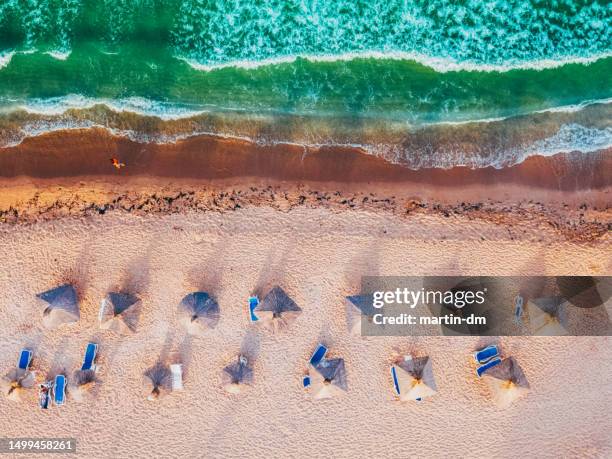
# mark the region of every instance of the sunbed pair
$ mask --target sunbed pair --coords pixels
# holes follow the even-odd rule
[[[309,360],[309,364],[312,366],[317,366],[324,358],[328,348],[322,344],[318,344],[318,345],[314,352]],[[310,376],[305,376],[302,381],[304,389],[310,386],[311,382]]]
[[[66,388],[67,383],[65,374],[57,374],[53,381],[48,381],[39,385],[39,406],[43,409],[48,409],[51,401],[58,406],[65,404]]]
[[[49,407],[50,399],[57,406],[65,405],[66,395],[67,377],[63,374],[57,374],[53,381],[49,381],[40,385],[39,398],[39,404],[41,408],[46,409]],[[97,354],[98,346],[96,343],[88,343],[85,353],[81,371],[96,371],[96,366],[95,362]],[[20,359],[20,365],[24,359],[23,355],[24,351],[22,351],[22,356]]]
[[[499,355],[499,348],[495,345],[490,345],[474,353],[474,359],[479,365],[476,371],[478,376],[481,377],[486,371],[495,366],[501,363],[501,359]]]

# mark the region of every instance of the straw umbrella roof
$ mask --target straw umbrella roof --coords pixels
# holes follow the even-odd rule
[[[223,388],[229,393],[240,393],[242,385],[251,385],[253,381],[253,370],[248,365],[247,358],[240,355],[237,361],[227,366],[223,370]]]
[[[22,392],[26,389],[33,387],[35,380],[35,373],[31,371],[15,368],[7,373],[2,379],[1,382],[2,392],[6,395],[9,400],[16,401],[20,401]]]
[[[100,312],[100,328],[111,330],[121,334],[126,334],[135,332],[137,319],[136,305],[141,301],[138,297],[129,293],[113,292],[109,292],[102,301]]]
[[[539,298],[528,301],[528,305],[529,321],[534,334],[548,336],[567,335],[568,318],[567,317],[566,305],[561,297],[551,297],[547,298]]]
[[[609,278],[605,277],[581,276],[561,276],[557,278],[557,284],[562,296],[574,306],[579,308],[588,309],[595,308],[602,305],[607,302],[612,294],[612,283]]]
[[[347,314],[347,320],[349,332],[353,335],[360,335],[362,327],[362,319],[371,320],[371,319],[375,312],[375,308],[373,306],[373,294],[365,294],[363,295],[346,296],[346,302],[348,307]]]
[[[289,326],[295,320],[302,310],[281,288],[277,286],[272,289],[255,309],[254,311],[260,323],[273,332],[276,332]]]
[[[36,295],[36,296],[48,304],[43,313],[43,325],[48,328],[54,328],[62,324],[76,322],[79,320],[80,316],[77,294],[73,286],[66,284]]]
[[[487,370],[483,375],[485,381],[491,390],[494,402],[503,409],[510,406],[514,401],[523,396],[529,391],[529,384],[522,370],[514,358],[510,357],[502,360],[501,363]]]
[[[429,357],[424,357],[410,358],[410,357],[398,362],[395,366],[399,388],[399,397],[400,401],[416,400],[425,398],[434,395],[437,391],[435,380],[433,373],[432,362]]]
[[[186,329],[189,334],[196,335],[200,335],[205,334],[206,330],[214,328],[218,323],[220,316],[219,304],[206,292],[194,292],[185,296],[179,304],[179,321]]]
[[[91,390],[97,381],[96,375],[94,370],[78,370],[74,372],[74,376],[71,381],[71,394],[74,399],[79,402],[83,401],[91,394]]]
[[[496,309],[489,306],[487,302],[480,303],[474,302],[468,305],[459,299],[468,292],[476,293],[488,289],[489,280],[482,277],[426,277],[423,281],[424,288],[428,290],[453,293],[452,301],[447,301],[447,295],[439,295],[435,300],[425,303],[432,314],[440,318],[454,316],[467,317],[473,315],[486,317],[486,323],[457,323],[443,324],[441,329],[444,335],[454,335],[458,334],[469,335],[483,335],[495,324],[499,322],[496,317]]]
[[[364,294],[360,295],[347,296],[346,299],[349,303],[356,308],[363,314],[368,316],[373,315],[376,311],[373,305],[373,294]]]
[[[347,379],[344,359],[339,358],[333,359],[324,359],[315,366],[310,366],[309,374],[311,379],[311,390],[312,394],[315,399],[322,399],[331,398],[343,394],[348,390],[347,383]]]
[[[163,390],[169,389],[171,373],[168,367],[159,362],[152,367],[146,370],[144,374],[145,378],[144,383],[148,394],[147,399],[151,401],[158,399]]]

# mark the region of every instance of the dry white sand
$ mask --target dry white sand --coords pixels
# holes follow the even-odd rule
[[[35,351],[35,364],[42,374],[65,369],[71,374],[80,365],[85,344],[92,339],[100,343],[100,383],[90,404],[78,404],[69,397],[64,407],[39,410],[33,391],[22,404],[0,398],[1,437],[76,437],[81,457],[520,457],[612,457],[612,342],[609,337],[501,338],[502,353],[514,356],[523,368],[533,390],[509,409],[499,410],[492,403],[484,383],[476,379],[470,352],[495,338],[351,338],[346,331],[344,296],[358,292],[361,274],[400,275],[445,274],[478,275],[545,274],[550,275],[611,274],[609,240],[594,246],[571,245],[542,230],[540,242],[525,240],[508,241],[508,228],[427,216],[407,220],[364,212],[336,213],[318,209],[301,209],[287,213],[261,208],[228,213],[140,217],[117,213],[86,220],[63,220],[30,226],[0,226],[0,368],[4,374],[16,361],[20,347],[31,346]],[[395,355],[409,351],[432,356],[439,393],[424,402],[403,404],[394,401],[387,365]],[[320,339],[329,344],[331,355],[346,358],[349,392],[336,400],[312,401],[299,386],[307,358]],[[245,300],[254,288],[280,284],[304,310],[288,332],[274,337],[248,322]],[[129,284],[139,289],[144,305],[137,333],[126,338],[98,329],[97,314],[99,302],[107,290]],[[65,280],[77,281],[81,296],[81,322],[52,331],[41,328],[41,312],[34,295]],[[187,292],[205,288],[218,298],[222,316],[218,327],[202,338],[189,338],[176,323],[177,304]],[[159,358],[181,358],[185,366],[185,390],[150,403],[142,393],[142,373]],[[254,357],[255,385],[240,396],[227,396],[220,387],[222,367],[231,362],[242,348]]]

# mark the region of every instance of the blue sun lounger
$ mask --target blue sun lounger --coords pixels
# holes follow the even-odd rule
[[[319,344],[309,360],[309,363],[314,366],[315,366],[320,363],[323,359],[327,351],[327,349],[324,345],[320,344]]]
[[[255,322],[259,320],[258,319],[254,313],[254,309],[259,305],[259,300],[257,296],[253,296],[249,297],[249,315],[251,322]]]
[[[32,358],[32,351],[28,349],[22,349],[19,359],[18,364],[18,369],[25,370],[29,368]]]
[[[483,364],[487,362],[493,358],[499,355],[499,351],[496,345],[490,345],[474,353],[474,359],[476,363]]]
[[[397,372],[395,366],[391,366],[391,375],[392,377],[394,390],[395,394],[399,396],[400,394],[399,382],[397,376]]]
[[[53,398],[55,405],[60,406],[64,404],[65,402],[66,378],[64,374],[60,374],[55,377],[53,388]]]
[[[310,376],[304,376],[302,382],[304,388],[306,388],[310,386],[311,384],[311,380]]]
[[[501,363],[501,358],[498,356],[493,358],[486,363],[478,367],[476,371],[479,378],[480,377],[486,372],[486,371],[495,366]]]
[[[96,343],[88,343],[85,354],[83,364],[81,370],[85,371],[90,370],[95,370],[96,366],[94,362],[96,357],[98,346]]]

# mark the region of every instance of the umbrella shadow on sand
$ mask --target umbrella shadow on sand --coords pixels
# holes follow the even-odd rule
[[[69,340],[65,338],[60,341],[60,342],[56,348],[57,349],[52,362],[48,370],[44,379],[46,381],[53,381],[56,376],[62,374],[66,376],[70,383],[70,377],[68,372],[68,368],[72,367],[74,362],[70,361],[66,356],[66,351],[68,348]]]
[[[58,285],[66,284],[71,286],[75,289],[78,300],[82,299],[89,286],[90,274],[92,262],[90,244],[88,243],[80,252],[74,264],[69,268],[63,271],[58,280]]]
[[[261,298],[273,285],[280,285],[287,271],[287,267],[289,259],[298,241],[292,239],[283,247],[275,244],[270,249],[252,291],[253,294]]]
[[[255,362],[259,356],[261,339],[259,334],[253,330],[249,329],[246,334],[241,344],[240,350],[240,354],[246,356],[250,362]]]
[[[221,239],[215,246],[211,254],[200,264],[189,270],[187,277],[188,288],[207,293],[214,297],[220,296],[221,292],[222,281],[225,269],[224,255],[228,249],[228,244],[226,239]]]
[[[345,283],[350,286],[354,286],[355,291],[358,291],[361,286],[361,279],[363,275],[372,276],[380,276],[380,257],[382,242],[375,239],[365,248],[356,252],[346,265],[344,272]]]
[[[176,363],[182,363],[183,375],[183,379],[186,379],[188,377],[189,371],[193,356],[193,335],[186,335],[183,340],[178,347],[178,352],[177,359],[181,361]]]
[[[105,299],[107,302],[107,313],[106,321],[111,329],[121,333],[134,332],[139,326],[142,316],[143,309],[142,296],[147,290],[150,284],[150,254],[148,250],[145,255],[134,260],[129,264],[122,280],[107,295]]]
[[[136,295],[141,295],[149,288],[150,282],[150,248],[144,255],[135,259],[127,266],[125,274],[120,283],[119,290],[129,292]]]
[[[380,260],[381,242],[378,240],[373,240],[365,249],[357,251],[347,264],[344,270],[344,284],[348,286],[348,290],[345,294],[344,299],[344,313],[346,326],[350,333],[354,335],[361,335],[361,322],[365,317],[369,311],[366,305],[371,304],[370,296],[363,295],[363,276],[380,276]],[[364,305],[364,308],[356,308],[356,303]]]

